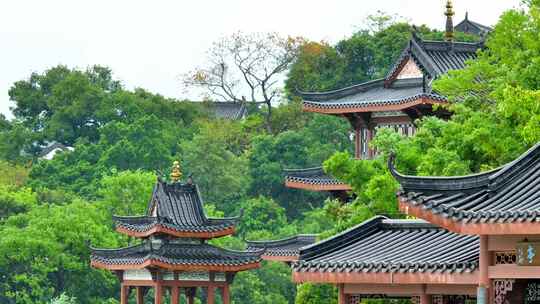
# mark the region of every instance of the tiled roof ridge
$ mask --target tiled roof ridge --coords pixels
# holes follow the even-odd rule
[[[421,190],[422,189],[445,190],[464,190],[481,188],[489,185],[490,181],[490,176],[500,170],[503,167],[480,173],[462,176],[444,177],[446,176],[414,176],[401,174],[395,167],[395,161],[396,155],[392,153],[388,160],[388,167],[390,172],[397,181],[401,184],[402,188],[417,189]]]
[[[277,247],[285,245],[292,244],[299,242],[313,243],[316,239],[318,235],[316,234],[299,234],[288,237],[276,240],[256,240],[258,241],[250,240],[246,240],[248,247],[264,247],[268,248]]]
[[[449,190],[457,191],[459,190],[476,189],[486,187],[491,191],[494,191],[506,184],[510,178],[525,168],[530,166],[535,159],[540,157],[540,142],[528,150],[515,160],[498,168],[479,173],[462,176],[451,176],[447,177],[435,176],[413,176],[401,174],[395,167],[395,154],[391,154],[388,160],[388,167],[391,173],[404,189],[410,189]]]
[[[322,253],[323,254],[328,253],[327,249],[331,249],[334,251],[346,246],[349,245],[349,242],[354,241],[357,234],[363,232],[365,232],[371,228],[375,227],[380,224],[383,220],[388,218],[380,215],[369,219],[355,226],[335,235],[331,237],[311,245],[302,248],[300,252],[300,259],[310,259],[315,257]]]
[[[299,272],[345,273],[354,272],[421,272],[471,273],[478,268],[478,248],[479,244],[477,236],[457,234],[422,220],[394,220],[379,216],[368,220],[344,232],[324,241],[301,249],[300,259],[293,263],[293,270]],[[424,251],[416,246],[425,247]],[[344,233],[349,239],[343,238]],[[428,244],[433,241],[433,245]]]
[[[327,91],[319,92],[308,92],[298,91],[298,94],[305,100],[313,101],[318,102],[323,102],[332,99],[337,99],[348,96],[358,93],[365,92],[377,87],[385,87],[386,78],[377,79],[368,81],[358,84],[339,89]],[[400,79],[395,81],[391,87],[400,88],[414,87],[422,84],[422,78],[414,78],[410,79]]]
[[[318,167],[305,168],[293,169],[283,169],[283,172],[286,174],[293,174],[299,176],[305,174],[305,176],[310,176],[316,173],[320,173],[325,174],[324,170],[322,166],[318,166]]]

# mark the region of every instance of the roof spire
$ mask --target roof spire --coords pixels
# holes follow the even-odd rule
[[[173,163],[172,170],[170,174],[171,181],[174,182],[178,182],[182,176],[180,165],[179,161],[174,161]]]
[[[446,23],[445,41],[452,42],[454,39],[454,34],[453,17],[455,13],[453,9],[453,5],[451,0],[447,0],[446,9],[445,14],[447,18]]]

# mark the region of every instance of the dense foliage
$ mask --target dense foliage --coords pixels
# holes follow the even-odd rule
[[[392,23],[380,16],[371,20],[375,25],[333,45],[322,42],[305,42],[293,63],[286,80],[285,89],[289,98],[274,107],[271,122],[254,107],[247,119],[232,121],[213,118],[203,104],[174,100],[139,89],[127,91],[107,68],[96,66],[84,71],[58,66],[15,83],[9,93],[15,103],[13,120],[0,119],[0,302],[9,304],[46,303],[117,303],[119,289],[117,279],[107,272],[89,267],[90,246],[111,248],[135,242],[112,231],[112,214],[131,215],[143,213],[158,169],[166,173],[174,158],[181,160],[184,176],[191,176],[204,193],[206,212],[212,216],[235,216],[243,209],[244,216],[237,235],[211,241],[220,246],[241,250],[244,240],[279,238],[299,233],[320,233],[323,238],[357,224],[375,214],[400,217],[395,200],[396,183],[387,170],[386,161],[390,152],[397,152],[397,166],[403,173],[425,175],[458,175],[490,169],[509,161],[540,140],[540,39],[540,9],[534,0],[527,11],[510,11],[504,14],[487,41],[488,48],[466,70],[453,72],[435,84],[437,90],[450,97],[453,117],[448,121],[428,117],[418,122],[418,133],[409,139],[388,130],[379,132],[373,144],[381,154],[373,161],[354,161],[348,123],[337,117],[302,113],[295,90],[323,90],[336,88],[383,76],[399,54],[410,35],[411,26],[405,23]],[[232,289],[233,303],[336,303],[336,290],[333,286],[305,284],[296,287],[290,280],[290,270],[285,264],[265,262],[261,269],[238,274]],[[283,184],[282,169],[319,166],[323,160],[327,171],[352,185],[356,200],[344,206],[320,193],[286,189]],[[51,161],[38,158],[43,147],[53,142],[71,146],[75,150],[59,153]],[[420,35],[432,39],[441,38],[441,33],[420,26]]]

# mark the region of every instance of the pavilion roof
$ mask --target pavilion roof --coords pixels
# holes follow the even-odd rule
[[[452,70],[464,69],[467,60],[475,59],[477,55],[477,51],[484,47],[483,43],[452,42],[442,41],[435,41],[423,40],[414,33],[413,36],[399,58],[389,72],[386,78],[387,83],[393,81],[399,72],[404,62],[411,58],[424,73],[427,76],[432,79],[437,78]]]
[[[494,29],[492,28],[473,21],[468,18],[468,14],[467,12],[465,19],[458,24],[454,27],[455,30],[460,32],[483,36],[489,33]]]
[[[148,240],[139,245],[118,249],[92,249],[91,260],[94,267],[102,268],[112,270],[141,269],[155,267],[173,270],[204,270],[227,271],[239,271],[258,267],[261,260],[262,251],[255,251],[247,252],[235,251],[219,248],[208,244],[194,243],[174,243],[152,244],[152,241]]]
[[[286,184],[288,187],[297,188],[317,190],[351,190],[350,186],[349,186],[344,183],[325,173],[322,167],[313,167],[315,168],[301,169],[285,169],[284,171]]]
[[[476,58],[477,51],[483,48],[483,43],[448,42],[444,41],[433,41],[423,40],[413,33],[413,37],[385,78],[371,81],[336,90],[321,92],[298,92],[304,101],[304,109],[308,111],[334,114],[341,113],[388,111],[398,111],[419,105],[441,103],[446,103],[446,98],[432,91],[431,80],[439,77],[452,70],[464,69],[466,61]],[[428,77],[426,82],[423,77],[398,79],[400,73],[410,60],[420,69],[423,75]]]
[[[146,237],[156,233],[163,233],[172,235],[177,237],[210,238],[233,234],[238,218],[223,218],[219,219],[206,217],[201,197],[196,185],[191,183],[168,183],[159,179],[154,188],[152,196],[148,206],[146,215],[130,217],[124,216],[114,216],[113,219],[116,225],[118,231],[137,237]]]
[[[331,238],[301,249],[299,261],[293,263],[293,269],[295,273],[325,273],[329,274],[368,273],[439,273],[453,274],[470,273],[478,269],[479,243],[477,236],[459,235],[438,227],[421,220],[391,220],[384,217],[378,216]]]
[[[389,163],[391,172],[401,185],[401,189],[398,193],[401,209],[408,213],[425,219],[457,232],[476,234],[507,234],[524,232],[533,233],[540,233],[540,202],[540,142],[514,161],[495,170],[473,175],[453,177],[427,177],[402,175],[394,168],[392,156]]]
[[[254,241],[247,241],[248,247],[248,251],[264,250],[263,256],[270,256],[295,257],[299,256],[300,248],[310,245],[316,242],[317,235],[311,234],[298,235],[278,240]]]
[[[422,78],[416,78],[414,79],[403,79],[395,81],[391,86],[385,86],[385,79],[381,79],[353,86],[338,90],[320,93],[301,93],[304,100],[304,109],[308,111],[315,111],[319,110],[346,112],[371,112],[389,110],[402,110],[412,106],[411,103],[424,99],[445,102],[445,98],[433,93],[427,93],[424,91]]]

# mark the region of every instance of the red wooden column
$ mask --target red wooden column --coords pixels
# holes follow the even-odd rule
[[[345,294],[344,286],[343,284],[339,284],[338,287],[338,304],[349,304],[349,298],[347,294]]]
[[[362,136],[361,127],[357,126],[355,128],[355,158],[360,160],[361,156],[362,146],[361,148],[362,143],[361,136]]]
[[[213,286],[208,286],[207,289],[207,304],[215,304],[215,287]]]
[[[162,304],[163,291],[163,287],[160,282],[161,281],[157,281],[155,285],[155,290],[154,288],[155,293],[154,298],[154,304]]]
[[[425,294],[426,293],[419,295],[420,300],[420,304],[432,304],[432,299],[431,295]]]
[[[488,274],[488,269],[490,262],[490,258],[488,248],[488,235],[480,235],[480,244],[479,267],[479,284],[477,292],[477,304],[485,304],[489,303],[489,294],[490,282]]]
[[[129,286],[125,285],[122,282],[121,287],[121,296],[120,303],[123,304],[127,304],[128,302],[129,294],[129,290],[130,290]]]
[[[222,300],[223,304],[230,304],[230,298],[229,287],[227,284],[223,286],[221,292],[222,290]]]
[[[179,289],[180,288],[176,286],[172,286],[171,289],[171,304],[179,304],[180,298]]]
[[[144,287],[142,287],[138,286],[137,288],[136,286],[136,303],[139,304],[144,304]]]

